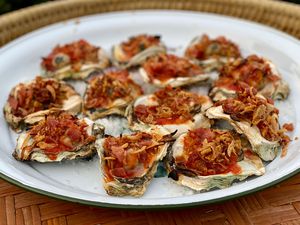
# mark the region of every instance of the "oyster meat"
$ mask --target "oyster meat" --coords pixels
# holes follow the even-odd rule
[[[89,159],[96,153],[95,142],[96,136],[102,137],[105,128],[86,118],[80,119],[65,111],[53,111],[28,130],[21,133],[18,138],[16,147],[13,155],[17,160],[24,161],[35,161],[43,163],[48,162],[59,162],[65,160],[72,160],[80,158],[83,159]]]
[[[229,122],[237,132],[246,136],[252,147],[251,149],[260,156],[263,160],[268,161],[272,160],[276,157],[279,150],[283,147],[283,153],[286,152],[287,146],[290,140],[289,137],[284,134],[284,130],[281,131],[278,120],[278,114],[279,112],[271,102],[266,100],[264,97],[257,95],[257,91],[253,88],[245,88],[237,93],[236,97],[220,101],[206,111],[206,116],[211,119],[220,119]]]
[[[185,91],[179,88],[173,88],[167,85],[167,87],[152,94],[139,97],[132,105],[128,106],[126,113],[130,127],[135,130],[142,130],[146,126],[156,126],[163,127],[171,133],[176,132],[175,136],[177,136],[187,131],[187,130],[199,127],[210,127],[210,122],[204,114],[205,110],[213,105],[208,96],[202,96],[191,92]]]
[[[186,58],[179,57],[171,54],[160,54],[148,58],[143,64],[139,71],[140,74],[146,82],[154,85],[160,87],[164,87],[168,85],[175,87],[189,85],[201,82],[208,82],[210,76],[204,73],[202,68]]]
[[[223,36],[220,36],[214,39],[210,39],[208,35],[204,34],[204,35],[194,38],[188,46],[185,52],[185,56],[190,59],[195,60],[198,64],[202,66],[207,73],[214,70],[220,70],[223,65],[237,58],[241,58],[241,54],[238,45],[227,39]]]
[[[179,184],[190,188],[197,191],[206,191],[213,188],[225,188],[230,186],[234,180],[243,180],[248,177],[254,175],[259,176],[265,174],[265,169],[261,160],[257,155],[246,148],[238,134],[232,131],[224,130],[198,128],[182,135],[176,140],[167,156],[167,167],[169,172],[169,176]]]
[[[136,98],[143,94],[142,88],[131,79],[127,70],[119,70],[115,71],[107,72],[103,75],[93,77],[88,83],[84,99],[84,113],[90,117],[93,120],[109,115],[113,114],[124,115],[126,107]]]
[[[147,130],[141,131],[131,134],[115,137],[109,136],[105,138],[97,140],[96,143],[97,151],[99,155],[101,163],[101,170],[104,178],[104,188],[109,195],[119,196],[130,195],[136,197],[143,195],[148,185],[154,176],[157,169],[158,163],[166,154],[169,144],[169,142],[173,140],[172,136],[162,129],[152,128]]]
[[[6,120],[12,128],[16,130],[20,130],[24,124],[34,124],[47,113],[50,108],[58,108],[76,113],[81,111],[82,100],[79,94],[69,85],[67,83],[50,78],[43,78],[38,75],[35,79],[27,83],[21,83],[14,87],[11,91],[8,98],[7,102],[4,107],[4,115]]]
[[[240,85],[247,85],[256,88],[260,94],[267,98],[271,98],[275,100],[282,100],[288,97],[289,91],[289,87],[287,83],[282,79],[274,64],[270,61],[264,58],[259,57],[255,55],[251,55],[244,59],[239,58],[234,61],[227,64],[221,69],[219,77],[214,83],[212,88],[209,94],[214,101],[222,100],[235,95]]]
[[[43,58],[41,65],[43,72],[46,76],[51,77],[62,80],[65,79],[71,79],[80,80],[84,79],[88,77],[96,71],[102,70],[110,66],[110,59],[102,48],[94,46],[89,43],[85,40],[81,40],[77,41],[61,46],[59,45],[55,47],[49,55]]]
[[[127,68],[137,66],[143,63],[148,57],[153,56],[157,54],[166,52],[166,49],[164,45],[160,40],[160,36],[155,36],[142,34],[136,36],[130,37],[128,41],[123,42],[120,44],[113,46],[112,50],[113,64],[118,67]]]

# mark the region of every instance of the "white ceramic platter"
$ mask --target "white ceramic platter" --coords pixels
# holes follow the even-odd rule
[[[16,136],[10,131],[1,113],[0,122],[1,141],[0,146],[0,173],[3,178],[15,184],[45,195],[76,202],[92,205],[126,208],[160,208],[184,206],[208,203],[231,198],[252,192],[274,184],[298,172],[300,167],[300,142],[293,139],[300,136],[300,107],[299,101],[300,95],[300,42],[293,38],[283,33],[261,25],[227,17],[207,14],[178,11],[135,11],[112,13],[85,17],[49,26],[26,35],[1,48],[0,53],[0,102],[2,108],[11,88],[18,83],[31,79],[41,71],[39,65],[42,56],[47,55],[55,45],[65,43],[83,38],[96,45],[100,45],[108,51],[112,45],[126,39],[130,36],[141,33],[160,34],[169,48],[177,54],[182,54],[185,47],[193,37],[205,33],[211,36],[224,35],[239,44],[244,56],[252,53],[261,55],[270,59],[277,65],[284,78],[289,84],[291,88],[291,93],[287,101],[279,103],[281,123],[290,122],[294,124],[295,129],[290,135],[292,140],[286,157],[282,158],[279,156],[267,166],[265,175],[261,177],[254,177],[235,184],[229,188],[202,193],[196,193],[173,183],[171,179],[165,178],[155,178],[150,185],[144,196],[140,198],[122,197],[112,197],[107,195],[102,187],[97,156],[91,161],[66,162],[55,164],[23,163],[15,160],[11,155],[16,142]]]

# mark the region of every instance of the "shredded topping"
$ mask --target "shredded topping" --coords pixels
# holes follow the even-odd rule
[[[104,167],[106,175],[106,182],[113,180],[113,177],[128,178],[133,178],[142,176],[145,172],[145,170],[150,169],[156,159],[156,156],[159,151],[159,147],[165,143],[162,136],[155,134],[151,134],[143,132],[139,132],[134,134],[120,137],[107,137],[103,143],[104,153],[104,160],[106,160]]]
[[[223,173],[232,172],[231,170],[236,164],[239,156],[241,152],[242,146],[240,138],[234,132],[227,131],[199,128],[188,132],[183,141],[184,142],[183,155],[175,158],[176,165],[177,167],[187,169],[193,172],[197,175],[204,176],[219,174]],[[233,172],[237,172],[236,170]]]
[[[157,79],[161,81],[166,81],[172,78],[183,77],[191,77],[203,74],[203,71],[201,67],[195,64],[191,63],[188,59],[184,58],[181,58],[171,54],[158,54],[158,55],[148,58],[146,62],[143,65],[144,70],[146,71],[151,82],[152,80]]]
[[[24,83],[19,84],[13,92],[9,94],[8,102],[11,108],[13,115],[19,117],[24,117],[32,113],[42,110],[48,109],[54,107],[62,107],[63,101],[67,99],[66,91],[62,89],[61,85],[58,81],[51,79],[44,79],[38,76],[34,81],[29,84],[22,84]]]
[[[137,54],[141,52],[150,47],[154,46],[158,46],[160,43],[160,36],[154,36],[142,34],[142,35],[135,36],[130,38],[128,41],[121,43],[121,47],[125,56],[124,61],[126,61],[128,60]]]
[[[41,151],[48,156],[52,160],[56,159],[57,155],[62,152],[69,151],[75,151],[80,150],[79,148],[84,146],[94,141],[95,137],[87,133],[87,128],[88,126],[84,120],[80,120],[74,116],[64,111],[60,111],[55,113],[48,115],[45,119],[41,120],[38,124],[33,126],[28,132],[28,137],[23,143],[21,149],[22,153],[21,158],[25,160],[29,157],[31,152],[38,150]]]
[[[81,67],[84,63],[98,63],[98,54],[99,48],[94,46],[90,44],[84,40],[80,40],[75,42],[61,46],[56,46],[48,56],[43,59],[42,63],[42,67],[49,71],[54,71],[63,67],[67,65],[71,65],[74,71],[80,71]]]
[[[245,121],[253,125],[257,126],[260,131],[261,135],[266,139],[270,141],[280,141],[283,147],[286,147],[290,140],[288,136],[284,134],[284,129],[279,129],[278,117],[279,111],[274,107],[273,103],[261,97],[258,97],[255,88],[243,88],[237,92],[237,98],[231,98],[217,102],[216,104],[217,106],[221,105],[225,113],[230,115],[233,120],[241,121]]]
[[[145,123],[150,124],[156,124],[160,125],[167,124],[180,124],[192,119],[195,114],[200,112],[202,104],[209,100],[205,96],[201,96],[194,93],[189,92],[182,90],[179,88],[173,88],[167,85],[167,87],[154,93],[152,99],[156,104],[154,105],[138,105],[134,108],[134,112],[137,118]]]
[[[143,93],[140,86],[135,83],[129,76],[129,73],[125,70],[121,70],[119,71],[109,72],[104,75],[93,77],[89,82],[88,88],[86,92],[85,108],[89,109],[100,108],[107,108],[111,106],[116,99],[121,99],[129,103],[130,102]]]
[[[287,131],[292,132],[294,130],[294,126],[293,123],[285,123],[284,125],[283,123],[283,128]]]
[[[267,83],[278,81],[281,78],[277,75],[273,73],[270,66],[264,59],[259,57],[255,55],[251,55],[244,59],[237,59],[233,62],[229,63],[223,67],[220,73],[219,78],[215,83],[214,86],[220,87],[224,87],[231,90],[237,90],[238,86],[242,84],[251,86],[255,88],[259,91],[264,88]]]
[[[223,57],[230,58],[236,58],[241,57],[241,55],[238,46],[234,43],[227,39],[223,36],[220,36],[215,39],[210,39],[208,35],[204,34],[202,37],[199,41],[188,48],[185,53],[185,57],[192,58],[200,60],[206,60],[206,59]]]

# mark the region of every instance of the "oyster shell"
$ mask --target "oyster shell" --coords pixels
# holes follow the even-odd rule
[[[241,144],[241,139],[230,131],[223,131],[214,129],[203,129],[199,129],[190,131],[187,133],[183,134],[176,140],[168,154],[167,159],[167,167],[169,171],[169,176],[179,184],[190,188],[197,191],[207,191],[213,188],[224,188],[228,187],[236,180],[243,180],[250,176],[254,175],[259,176],[265,174],[265,169],[261,160],[258,156],[245,148]],[[196,132],[203,133],[205,137],[202,139],[201,144],[195,139],[199,138],[192,136],[194,140],[193,141],[198,143],[195,145],[193,150],[190,149],[186,150],[186,143],[189,143],[184,139],[191,133],[198,133]],[[211,139],[210,135],[205,134],[205,130],[209,130],[209,132],[216,132],[218,136]],[[223,144],[223,147],[218,148],[218,144]],[[227,146],[224,145],[225,141],[229,142]],[[221,163],[223,166],[219,167]]]
[[[190,43],[187,48],[185,52],[186,57],[193,60],[202,67],[203,67],[205,72],[210,72],[214,70],[220,70],[224,64],[232,61],[237,58],[241,57],[241,54],[239,48],[236,44],[222,36],[220,36],[214,39],[210,39],[208,35],[204,34],[205,35],[195,37]]]
[[[86,118],[80,119],[64,111],[53,111],[49,114],[45,115],[45,117],[40,120],[38,124],[33,126],[28,130],[21,133],[18,138],[16,147],[13,155],[17,160],[24,161],[35,161],[43,163],[48,162],[59,162],[64,160],[87,159],[93,157],[96,152],[95,143],[95,135],[99,138],[103,136],[104,132],[104,127]],[[75,141],[76,136],[75,136],[74,132],[68,134],[68,130],[72,131],[72,125],[64,125],[62,130],[58,130],[59,122],[65,119],[69,121],[73,119],[78,126],[84,126],[82,133],[80,135],[84,135],[84,141]],[[52,128],[56,134],[49,135],[46,130],[42,130],[38,127],[46,126],[48,130],[52,122],[56,124]],[[59,136],[59,141],[55,143],[57,136]],[[55,146],[51,149],[48,149],[51,145]],[[63,140],[63,145],[58,145],[62,142]],[[58,122],[53,122],[54,121],[60,121]]]
[[[144,34],[130,37],[128,41],[114,46],[112,48],[112,60],[114,65],[118,67],[124,68],[128,68],[140,65],[149,57],[162,53],[166,52],[166,48],[160,40],[160,36],[142,35]],[[129,52],[126,51],[127,48]]]
[[[255,97],[255,91],[253,94],[253,89],[250,89],[250,94],[246,94],[246,92],[239,92],[237,97],[234,99],[229,99],[219,102],[213,107],[209,108],[206,112],[206,116],[211,119],[219,119],[227,121],[237,132],[246,136],[252,146],[252,150],[260,156],[263,160],[268,161],[272,160],[276,157],[278,152],[283,146],[289,142],[289,138],[280,131],[278,120],[278,110],[273,105],[269,103],[261,96],[257,95]],[[224,103],[228,107],[238,106],[237,110],[234,108],[228,109],[226,113],[224,111]],[[257,105],[251,103],[251,98],[254,102],[258,102]],[[248,118],[241,118],[246,114]],[[236,101],[236,103],[230,103],[229,101]],[[249,110],[246,112],[242,111],[244,110]],[[242,108],[246,105],[247,108]],[[262,135],[265,134],[265,137]],[[228,105],[226,101],[228,101]]]
[[[149,128],[148,130],[140,131],[130,135],[124,135],[117,138],[113,137],[107,137],[96,141],[97,152],[98,152],[100,159],[101,169],[104,179],[104,188],[109,195],[118,196],[130,195],[136,197],[143,195],[147,187],[154,175],[157,169],[158,163],[166,155],[169,144],[173,139],[169,133],[159,128]],[[140,161],[142,157],[145,161]]]
[[[3,109],[5,118],[6,120],[13,129],[18,131],[18,130],[22,129],[24,125],[28,124],[32,124],[36,123],[39,119],[39,117],[43,118],[50,108],[58,108],[75,113],[77,113],[81,111],[82,100],[79,94],[75,91],[73,87],[62,81],[59,81],[49,78],[36,77],[35,79],[29,82],[25,83],[18,84],[17,86],[13,87],[9,95],[8,100]],[[25,104],[25,99],[26,97],[27,106],[25,105],[26,108],[19,106]],[[29,91],[35,86],[35,91],[32,93]],[[23,96],[23,101],[22,99],[20,96]],[[34,107],[37,105],[36,109]]]
[[[271,98],[275,100],[281,100],[286,99],[289,93],[289,87],[287,83],[283,80],[280,74],[273,63],[269,60],[264,58],[260,58],[255,55],[251,55],[244,59],[238,59],[232,62],[225,65],[221,71],[218,79],[214,83],[212,88],[209,94],[212,98],[214,102],[215,101],[223,100],[229,97],[234,97],[239,85],[247,85],[252,86],[259,90],[257,92],[267,98]]]
[[[145,81],[159,87],[164,87],[169,85],[173,87],[177,87],[189,85],[201,82],[208,82],[210,75],[204,73],[201,67],[195,64],[191,61],[185,58],[181,58],[174,55],[168,54],[158,54],[158,55],[151,57],[147,59],[139,70],[140,75],[142,76]]]
[[[41,65],[43,71],[43,75],[61,80],[73,79],[76,80],[81,80],[85,79],[95,72],[100,71],[110,66],[110,60],[107,54],[102,48],[93,46],[84,40],[80,40],[75,42],[61,46],[55,47],[52,51],[47,57],[43,58]]]
[[[114,71],[108,72],[103,75],[93,77],[88,83],[84,99],[84,112],[87,116],[93,120],[109,115],[113,114],[124,115],[126,107],[135,99],[139,96],[143,94],[142,88],[131,79],[127,70],[120,70],[118,71]]]
[[[180,89],[179,88],[175,89],[169,86],[164,89],[158,91],[153,94],[142,96],[135,100],[133,104],[129,105],[125,112],[128,119],[129,125],[133,130],[142,130],[145,126],[157,127],[155,126],[163,127],[171,133],[176,133],[175,137],[191,129],[199,127],[210,127],[211,123],[209,119],[204,114],[205,110],[212,106],[212,103],[208,96],[202,96],[195,93],[188,92]],[[159,114],[155,115],[149,115],[145,118],[139,117],[136,113],[140,111],[143,112],[147,111],[147,106],[151,112],[151,107],[156,107],[153,112],[163,111],[164,115],[160,116]],[[181,110],[182,106],[188,108],[188,111]],[[176,107],[173,103],[177,101]],[[180,118],[183,118],[181,122]]]

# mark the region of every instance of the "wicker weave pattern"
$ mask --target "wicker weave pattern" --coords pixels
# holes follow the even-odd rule
[[[300,6],[275,1],[263,0],[175,0],[100,0],[67,0],[43,4],[14,12],[6,15],[0,16],[0,46],[14,39],[19,36],[43,26],[45,26],[60,21],[85,15],[114,11],[145,9],[166,9],[189,10],[207,12],[227,15],[246,19],[259,22],[276,28],[286,32],[296,37],[300,38]]]
[[[258,193],[220,204],[199,207],[191,209],[185,209],[169,211],[131,211],[90,207],[80,205],[56,200],[36,194],[30,193],[11,185],[0,179],[0,225],[10,225],[15,224],[24,225],[90,225],[94,224],[109,225],[121,224],[124,225],[131,225],[135,224],[144,225],[217,225],[221,224],[232,225],[265,225],[269,224],[294,225],[300,224],[300,174],[293,178],[277,186]]]

